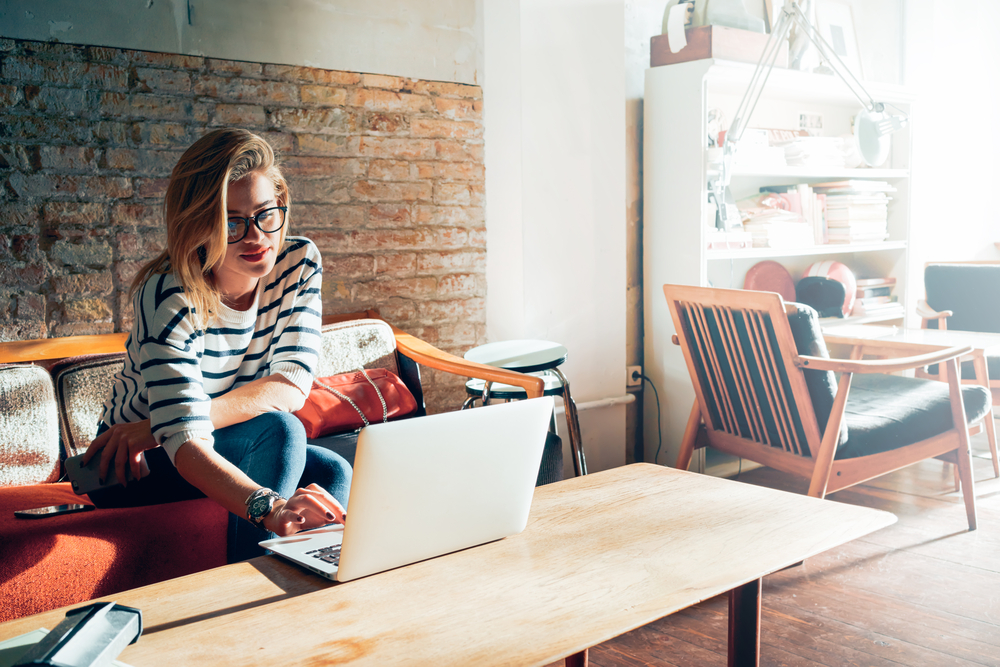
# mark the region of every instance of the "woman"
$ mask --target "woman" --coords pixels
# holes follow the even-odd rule
[[[98,434],[84,456],[84,464],[99,453],[102,481],[112,464],[120,481],[129,467],[135,481],[90,494],[97,506],[133,506],[207,496],[229,510],[229,562],[263,554],[257,543],[275,534],[283,536],[336,521],[342,523],[351,475],[350,465],[333,452],[306,444],[304,427],[291,413],[301,408],[310,389],[319,347],[322,267],[318,250],[307,238],[286,237],[289,191],[267,142],[246,130],[224,129],[208,133],[184,152],[171,174],[165,201],[167,249],[140,270],[132,285],[134,317],[125,364],[104,407]]]

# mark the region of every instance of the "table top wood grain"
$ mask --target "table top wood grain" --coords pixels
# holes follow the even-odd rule
[[[104,598],[143,610],[144,633],[137,643],[125,649],[119,659],[131,665],[300,664],[499,664],[544,665],[893,523],[892,514],[647,464],[634,464],[537,488],[527,529],[519,535],[347,583],[334,584],[269,555]],[[59,623],[68,608],[0,624],[0,640]]]

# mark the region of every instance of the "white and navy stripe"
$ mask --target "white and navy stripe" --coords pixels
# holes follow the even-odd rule
[[[255,307],[241,313],[223,305],[205,330],[198,329],[184,293],[173,274],[154,275],[138,290],[133,301],[135,316],[132,331],[126,343],[127,357],[123,371],[117,374],[111,397],[105,402],[102,420],[108,425],[150,419],[153,435],[172,459],[180,445],[197,438],[212,442],[213,427],[209,416],[210,400],[253,380],[279,373],[308,394],[317,363],[320,338],[322,266],[319,251],[309,239],[288,236],[271,273],[260,280]]]

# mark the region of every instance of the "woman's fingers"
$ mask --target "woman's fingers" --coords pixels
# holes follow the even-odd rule
[[[104,448],[110,436],[110,431],[105,431],[99,435],[92,441],[83,455],[82,463],[85,467],[95,454],[103,448]]]

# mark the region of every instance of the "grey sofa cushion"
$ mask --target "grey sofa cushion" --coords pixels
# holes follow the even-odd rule
[[[55,385],[62,443],[67,458],[84,452],[97,433],[98,423],[103,412],[104,401],[111,395],[115,380],[115,375],[123,369],[127,354],[123,353],[95,354],[66,358],[54,364],[50,370]]]
[[[44,369],[36,365],[0,364],[0,486],[15,486],[57,481],[60,470],[60,439],[55,394],[50,374]]]

